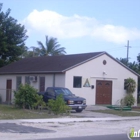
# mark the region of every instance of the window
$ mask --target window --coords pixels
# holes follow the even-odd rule
[[[30,77],[29,76],[25,76],[25,84],[29,84],[30,86]]]
[[[48,95],[51,96],[55,96],[55,94],[53,90],[54,89],[49,88],[51,89],[48,89]]]
[[[17,90],[22,82],[22,77],[20,76],[19,75],[16,79],[16,88]]]
[[[76,88],[81,88],[82,82],[82,77],[76,76],[74,76],[73,81],[73,87]]]

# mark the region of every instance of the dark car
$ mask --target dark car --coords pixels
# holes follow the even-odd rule
[[[53,99],[55,100],[58,95],[62,94],[65,102],[67,102],[65,103],[73,109],[71,110],[75,110],[77,112],[83,112],[81,111],[87,107],[86,103],[86,99],[81,97],[75,96],[69,89],[60,87],[48,87],[45,92],[40,92],[39,94],[43,96],[43,100],[46,102],[48,102],[49,99]]]

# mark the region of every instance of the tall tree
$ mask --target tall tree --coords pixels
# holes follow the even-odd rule
[[[117,58],[116,59],[122,63],[127,66],[128,64],[127,59],[125,58],[119,58],[121,59]]]
[[[54,37],[48,38],[48,36],[46,36],[46,38],[45,47],[41,41],[37,41],[37,42],[39,46],[39,50],[38,51],[40,56],[50,56],[59,55],[63,55],[67,52],[65,52],[65,48],[64,47],[60,47],[60,45],[57,41],[57,38],[52,38]]]
[[[10,13],[11,9],[9,9],[4,13],[2,10],[2,6],[4,5],[0,3],[0,67],[4,66],[5,65],[14,61],[18,60],[19,57],[22,53],[24,49],[25,45],[25,43],[24,43],[27,38],[26,33],[26,31],[23,25],[17,23],[17,20],[10,16]]]

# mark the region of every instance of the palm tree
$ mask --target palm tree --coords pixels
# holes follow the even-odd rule
[[[45,47],[41,41],[37,41],[37,42],[39,46],[40,47],[38,51],[39,51],[39,55],[42,56],[50,56],[59,55],[63,55],[67,52],[65,52],[65,48],[64,47],[60,47],[60,45],[57,41],[57,38],[52,38],[54,37],[48,38],[48,36],[46,36],[46,38]]]

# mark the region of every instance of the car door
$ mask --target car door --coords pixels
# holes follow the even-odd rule
[[[51,99],[55,100],[56,98],[56,96],[54,90],[50,88],[51,89],[48,89],[46,94],[47,102],[50,98]]]

